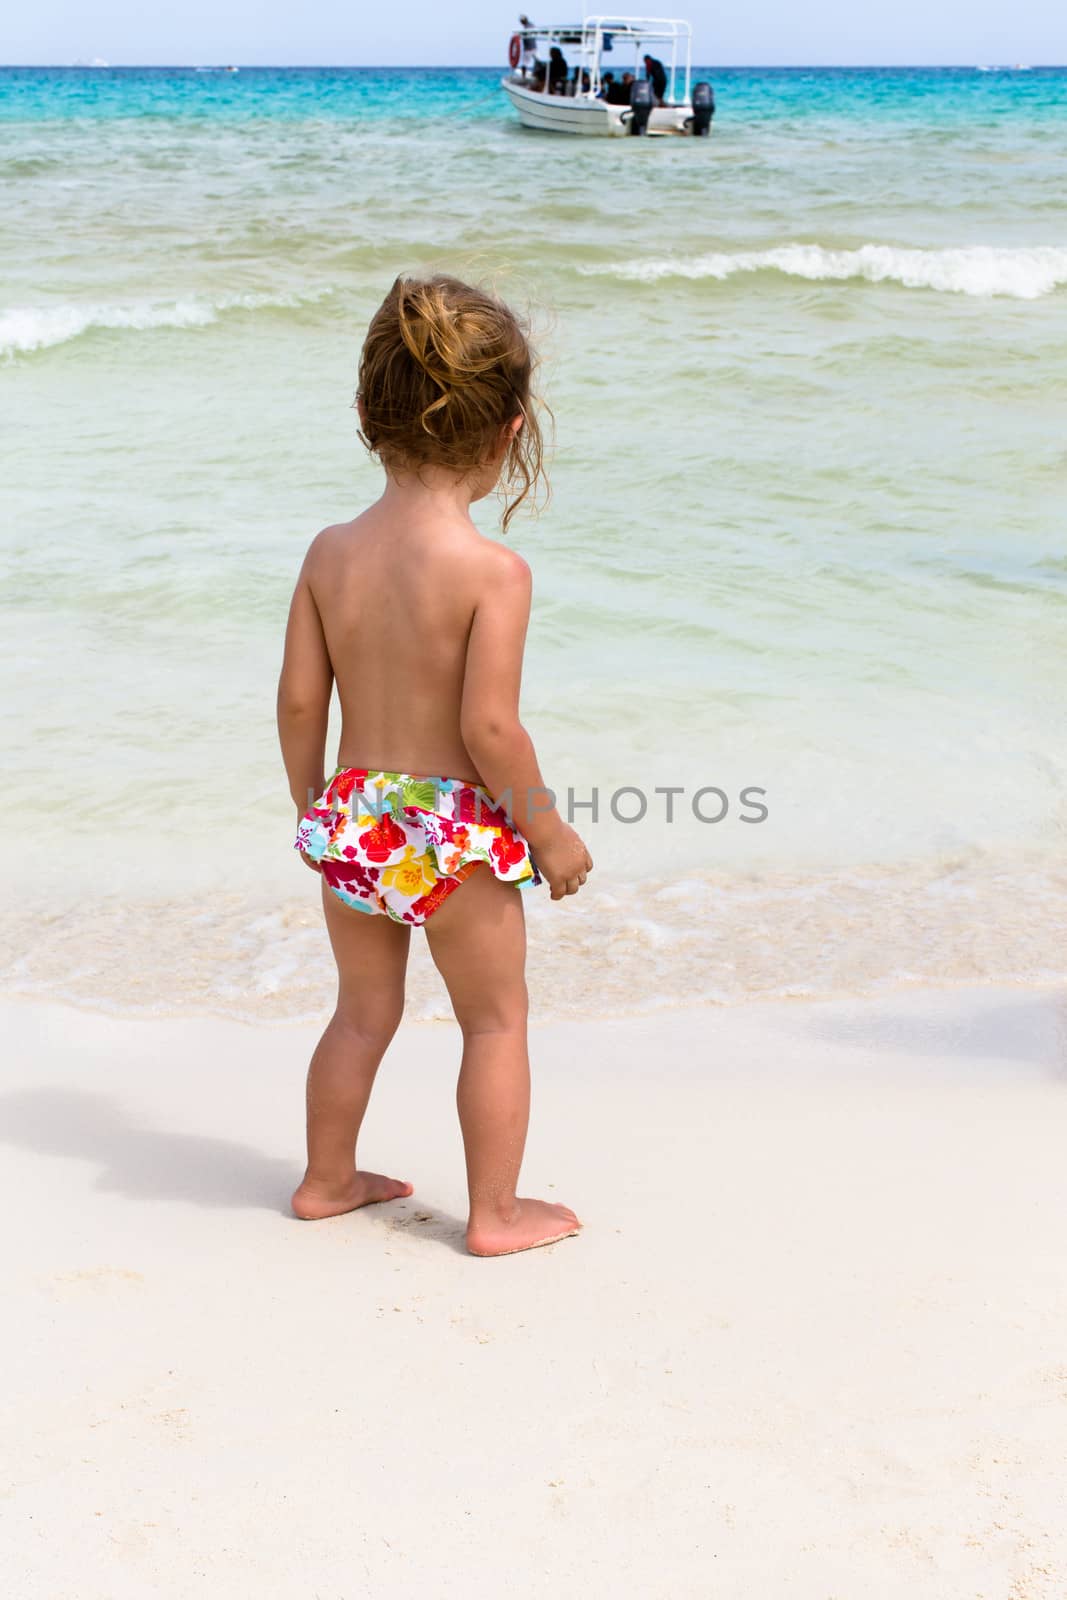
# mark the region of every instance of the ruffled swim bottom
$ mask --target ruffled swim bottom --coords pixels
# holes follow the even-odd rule
[[[420,925],[481,862],[500,880],[522,885],[541,882],[527,844],[482,787],[457,780],[340,767],[325,790],[300,821],[295,847],[321,866],[323,879],[349,908],[386,915],[399,922]]]

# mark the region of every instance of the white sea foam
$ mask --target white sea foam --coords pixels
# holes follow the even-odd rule
[[[259,293],[230,294],[212,300],[191,298],[165,302],[147,301],[120,305],[94,304],[61,304],[48,307],[12,306],[0,312],[0,354],[7,355],[30,352],[64,344],[96,329],[141,331],[162,328],[190,328],[211,325],[227,312],[241,309],[282,308],[298,306],[322,295],[275,295]]]
[[[665,257],[581,266],[579,272],[648,283],[671,277],[724,280],[737,274],[771,271],[812,281],[860,279],[875,283],[896,282],[903,286],[976,296],[1000,296],[1021,299],[1037,299],[1067,283],[1067,246],[1000,247],[976,246],[941,249],[922,249],[870,244],[851,250],[827,249],[818,245],[794,243],[762,251],[713,252],[694,257]]]
[[[538,1016],[614,1016],[693,1004],[881,992],[899,985],[974,983],[1063,984],[1067,962],[1067,868],[1034,853],[994,856],[977,851],[968,857],[817,871],[774,871],[739,879],[731,872],[688,873],[684,883],[638,880],[614,883],[614,913],[605,913],[605,895],[590,888],[562,916],[541,891],[525,897],[530,929],[530,979]],[[327,1017],[337,984],[314,893],[304,889],[300,898],[249,893],[245,867],[239,890],[219,884],[207,895],[187,892],[170,899],[140,899],[122,892],[92,893],[93,918],[85,918],[85,895],[41,918],[29,913],[25,902],[0,905],[0,993],[34,996],[134,1014],[213,1013],[258,1020]],[[410,1016],[427,1021],[450,1016],[447,995],[422,940],[414,941],[407,985]],[[943,893],[946,876],[971,890],[965,903]]]

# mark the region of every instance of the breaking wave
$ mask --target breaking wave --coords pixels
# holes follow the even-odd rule
[[[723,280],[742,273],[773,272],[814,281],[860,279],[875,283],[894,282],[911,289],[926,289],[976,296],[1000,296],[1027,300],[1043,297],[1067,282],[1067,246],[1002,247],[978,246],[941,249],[922,249],[870,244],[852,250],[835,250],[816,245],[793,243],[763,251],[713,252],[690,258],[670,257],[580,266],[581,273],[649,283],[668,278]]]
[[[236,310],[279,309],[294,308],[324,297],[330,290],[301,295],[283,295],[259,293],[230,294],[212,300],[189,298],[166,302],[139,302],[123,305],[89,304],[62,304],[49,307],[16,306],[0,311],[0,354],[8,356],[59,346],[94,330],[150,330],[162,328],[193,328],[211,325],[227,312]]]

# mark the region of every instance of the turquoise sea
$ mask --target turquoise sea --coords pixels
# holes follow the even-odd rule
[[[435,267],[485,279],[532,313],[556,432],[551,503],[510,532],[536,572],[525,711],[551,782],[601,806],[587,830],[598,871],[582,897],[560,909],[531,897],[534,993],[542,1015],[983,979],[1037,981],[1064,974],[1067,402],[1067,70],[986,71],[709,69],[719,106],[711,140],[576,140],[520,130],[491,70],[0,69],[0,482],[3,486],[4,874],[0,979],[8,991],[59,994],[93,1006],[297,1017],[328,1005],[332,985],[312,879],[290,852],[291,813],[275,746],[272,704],[286,604],[305,545],[322,524],[354,515],[378,490],[351,408],[362,327],[398,271]],[[416,1014],[438,1015],[441,997],[423,962],[412,973]],[[697,821],[690,800],[703,787],[726,797],[722,821]],[[744,821],[743,789],[763,789],[766,821]]]

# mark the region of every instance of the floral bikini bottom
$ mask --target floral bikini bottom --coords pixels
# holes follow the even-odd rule
[[[295,847],[320,866],[325,882],[346,905],[360,911],[385,914],[399,922],[420,925],[479,864],[484,862],[498,879],[524,886],[542,881],[525,840],[511,825],[484,788],[463,781],[341,767],[299,823]]]

